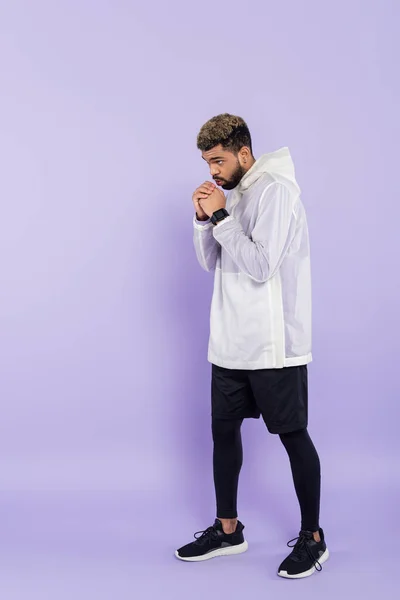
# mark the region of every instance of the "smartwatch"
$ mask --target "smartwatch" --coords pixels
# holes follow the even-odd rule
[[[227,217],[229,216],[229,214],[225,207],[214,212],[211,217],[211,221],[213,225],[217,225],[217,223],[223,220]]]

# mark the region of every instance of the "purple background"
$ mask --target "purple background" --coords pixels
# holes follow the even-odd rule
[[[16,1],[0,3],[1,128],[0,313],[0,384],[2,403],[0,434],[1,594],[8,600],[202,598],[206,595],[258,598],[267,592],[280,599],[323,593],[323,598],[395,596],[400,491],[397,370],[395,364],[399,335],[398,149],[399,133],[399,4],[394,0],[338,0],[329,4],[318,0],[243,3],[230,1],[142,3],[125,0]],[[194,142],[199,128],[210,116],[227,111],[244,116],[252,130],[256,156],[287,144],[291,148],[308,215],[312,246],[314,305],[314,361],[310,368],[310,429],[323,463],[322,519],[332,556],[320,575],[299,583],[278,580],[275,571],[299,525],[299,514],[286,455],[277,438],[268,435],[261,421],[244,425],[245,461],[241,478],[240,511],[251,549],[243,556],[192,565],[175,560],[173,550],[214,519],[209,412],[210,367],[206,360],[212,277],[198,267],[192,246],[192,191],[209,176]]]

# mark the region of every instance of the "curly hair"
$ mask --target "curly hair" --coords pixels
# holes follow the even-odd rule
[[[252,142],[250,133],[246,122],[240,117],[225,113],[212,118],[203,125],[197,137],[197,148],[202,151],[207,151],[220,144],[226,149],[231,151],[237,154],[243,146],[249,147],[252,153]]]

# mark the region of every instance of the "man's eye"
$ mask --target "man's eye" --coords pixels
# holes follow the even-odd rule
[[[221,160],[217,162],[218,165],[223,164],[223,161]]]

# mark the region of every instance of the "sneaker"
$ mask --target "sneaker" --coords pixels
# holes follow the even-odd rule
[[[175,552],[175,556],[179,559],[185,561],[204,561],[219,556],[223,556],[244,553],[248,548],[248,544],[244,537],[243,533],[244,525],[238,520],[236,531],[231,534],[225,534],[220,520],[216,519],[214,524],[203,531],[199,531],[193,535],[197,540],[182,547]]]
[[[322,571],[322,565],[329,557],[329,552],[325,542],[323,529],[319,529],[321,539],[320,543],[315,541],[312,532],[301,530],[298,538],[292,540],[286,544],[294,550],[291,553],[281,564],[278,571],[279,576],[292,579],[309,577],[316,571]]]

